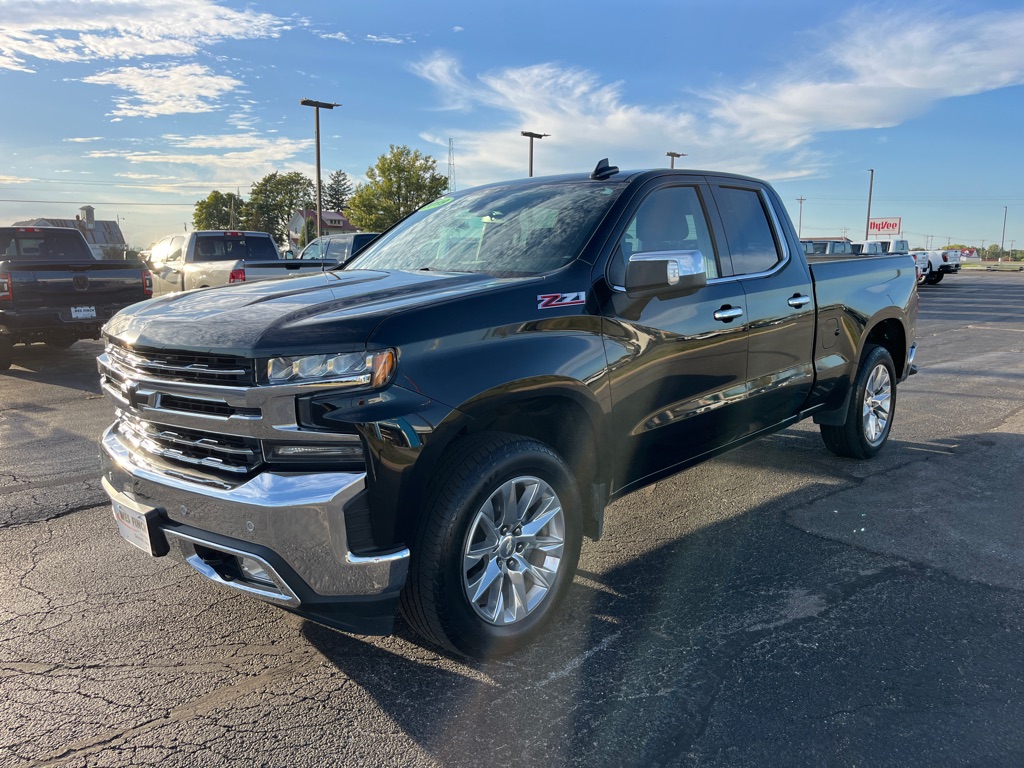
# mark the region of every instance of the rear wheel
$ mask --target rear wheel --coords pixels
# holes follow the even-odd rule
[[[582,530],[579,493],[567,465],[550,447],[531,439],[515,435],[493,433],[465,438],[443,458],[413,542],[409,581],[401,597],[401,611],[413,628],[427,639],[458,654],[478,659],[507,654],[529,642],[543,630],[571,585],[580,552]]]
[[[880,346],[870,345],[865,348],[855,380],[845,422],[841,426],[820,425],[822,438],[827,448],[838,456],[863,459],[873,457],[884,447],[891,430],[896,398],[896,381],[894,365],[888,350]]]
[[[933,270],[929,264],[929,269],[925,281],[927,284],[932,285],[936,284],[941,281],[942,277],[942,273],[934,269]]]

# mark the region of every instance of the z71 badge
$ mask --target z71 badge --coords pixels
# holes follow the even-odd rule
[[[578,292],[545,294],[537,296],[538,304],[538,309],[546,309],[557,308],[574,305],[580,305],[585,303],[585,291]]]

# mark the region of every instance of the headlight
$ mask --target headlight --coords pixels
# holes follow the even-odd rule
[[[329,382],[348,387],[383,387],[389,382],[395,370],[397,357],[394,348],[380,351],[270,358],[266,365],[266,378],[268,384],[278,384],[290,382]]]

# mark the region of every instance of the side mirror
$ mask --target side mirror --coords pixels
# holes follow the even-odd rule
[[[633,298],[639,298],[653,296],[682,296],[695,292],[707,284],[706,265],[702,253],[698,250],[680,250],[635,253],[629,257],[626,270],[626,294]]]

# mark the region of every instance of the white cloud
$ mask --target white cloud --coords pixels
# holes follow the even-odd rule
[[[0,184],[19,184],[32,182],[34,179],[23,177],[4,175],[0,175]]]
[[[319,35],[323,39],[334,40],[338,40],[344,42],[350,42],[349,37],[345,34],[341,32],[335,33],[323,33]]]
[[[366,40],[373,43],[400,45],[407,43],[416,42],[407,36],[403,38],[391,36],[367,34],[366,36]]]
[[[97,141],[101,141],[103,137],[77,137],[75,138],[67,138],[63,139],[64,142],[81,143],[88,143]]]
[[[461,26],[454,26],[452,29],[453,32],[458,33],[464,31],[464,28]]]
[[[162,137],[171,150],[128,150],[106,149],[89,151],[85,156],[92,159],[119,159],[139,168],[154,169],[168,168],[165,175],[136,172],[119,173],[122,177],[143,180],[165,178],[174,178],[175,182],[156,182],[146,188],[162,191],[180,191],[182,187],[190,189],[200,186],[207,188],[233,188],[240,185],[246,191],[254,180],[274,171],[287,172],[295,170],[311,175],[315,170],[312,164],[305,159],[312,155],[313,139],[297,140],[285,138],[269,138],[253,134],[229,134],[221,136],[205,135],[190,136],[168,135]]]
[[[214,74],[207,67],[197,64],[131,67],[116,69],[83,78],[83,82],[100,85],[112,85],[130,94],[114,98],[115,108],[112,114],[117,117],[151,117],[181,113],[209,112],[216,108],[215,102],[217,98],[239,86],[241,82],[228,76]]]
[[[442,135],[455,138],[457,162],[474,172],[460,177],[461,186],[524,173],[528,147],[520,129],[552,134],[534,145],[536,170],[541,174],[589,170],[601,156],[624,168],[663,165],[665,150],[688,152],[691,167],[722,168],[780,180],[818,174],[827,159],[815,152],[815,137],[824,132],[895,126],[926,111],[942,100],[1024,83],[1024,10],[959,17],[948,14],[905,14],[887,17],[884,36],[859,12],[848,14],[823,33],[807,33],[810,40],[843,41],[793,63],[789,69],[743,86],[693,94],[685,102],[664,106],[633,104],[626,99],[629,83],[605,83],[594,72],[547,63],[466,77],[455,58],[438,52],[416,64],[412,71],[438,88],[443,110],[486,111],[495,128],[481,131],[445,130]]]
[[[32,3],[16,2],[3,4],[3,25],[0,29],[0,68],[31,72],[30,60],[73,62],[101,60],[125,60],[151,56],[188,56],[196,54],[200,48],[222,40],[273,37],[290,28],[288,22],[270,14],[224,8],[211,0],[91,0],[87,2],[68,2],[64,0],[38,0]]]

